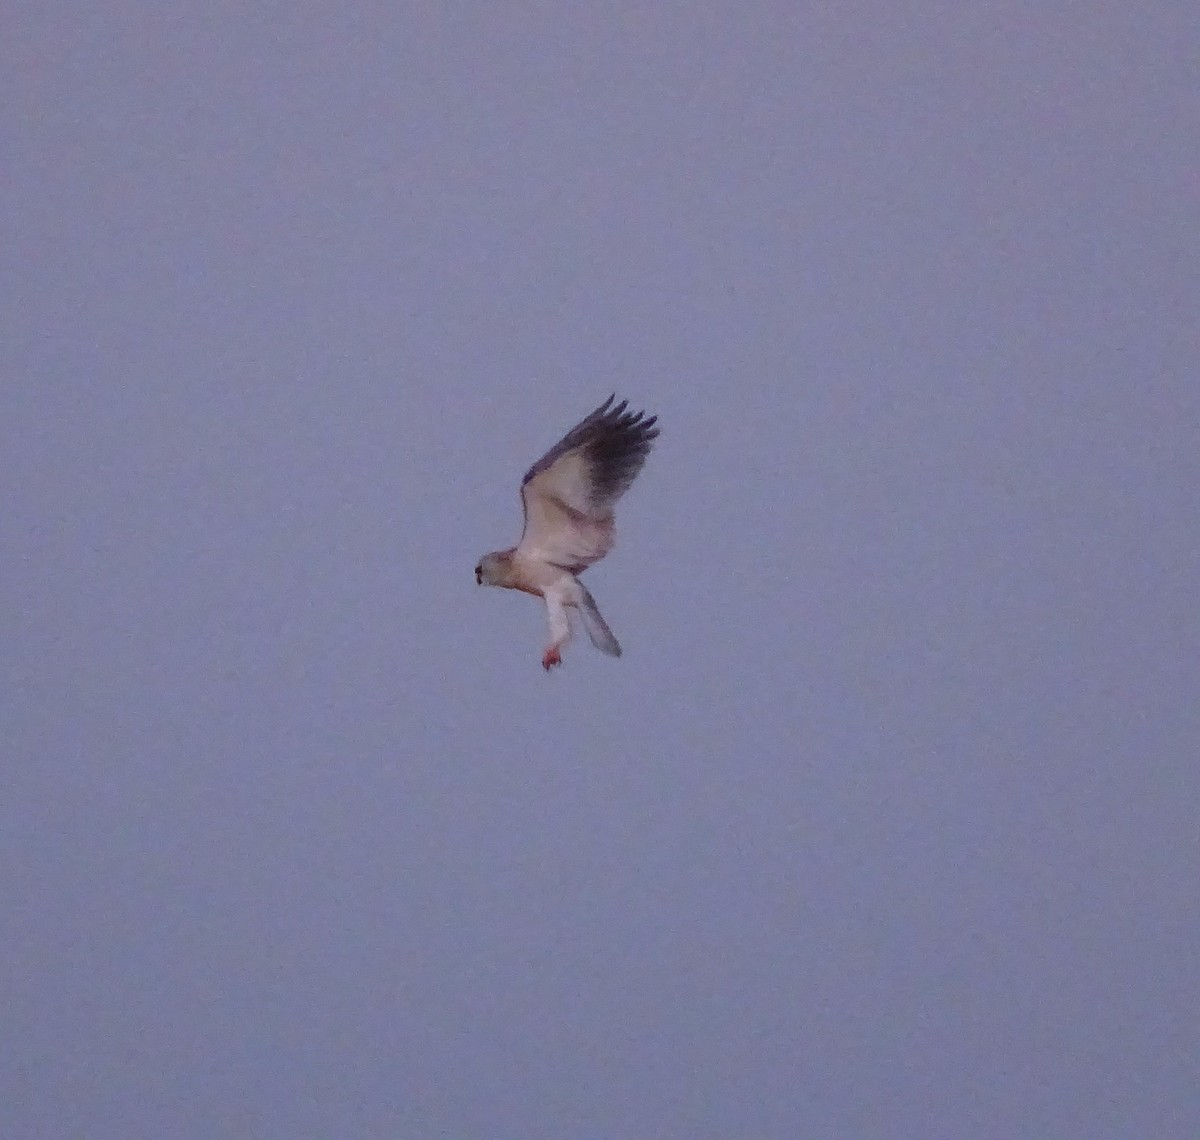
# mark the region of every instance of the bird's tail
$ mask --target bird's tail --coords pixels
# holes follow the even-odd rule
[[[593,645],[606,654],[618,658],[622,651],[619,643],[604,619],[590,593],[582,584],[578,582],[579,592],[578,608],[583,620],[584,627]]]

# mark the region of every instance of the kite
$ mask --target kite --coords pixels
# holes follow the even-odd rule
[[[518,546],[484,555],[475,568],[476,584],[519,590],[545,599],[551,640],[541,659],[546,671],[562,663],[562,650],[571,638],[571,615],[578,614],[594,647],[611,656],[620,657],[621,647],[578,575],[611,551],[615,540],[614,505],[633,483],[658,435],[657,417],[627,411],[627,400],[614,405],[614,395],[574,427],[526,472],[521,485],[525,524]]]

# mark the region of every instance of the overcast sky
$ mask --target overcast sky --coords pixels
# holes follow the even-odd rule
[[[983,1137],[1190,1140],[1200,1134],[1200,639],[1197,635],[1200,463],[1200,19],[1186,2],[749,4],[70,3],[12,3],[3,38],[2,336],[3,592],[0,687],[0,1099],[4,1140],[475,1138],[482,1140],[972,1140]],[[534,598],[475,587],[475,560],[519,536],[519,476],[562,432],[614,390],[661,419],[662,437],[620,511],[618,548],[585,579],[626,650],[617,662],[577,639],[553,676],[540,669],[545,614]]]

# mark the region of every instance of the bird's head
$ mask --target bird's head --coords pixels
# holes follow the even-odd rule
[[[496,552],[483,555],[475,569],[476,584],[496,586],[503,585],[508,578],[511,562],[511,552]]]

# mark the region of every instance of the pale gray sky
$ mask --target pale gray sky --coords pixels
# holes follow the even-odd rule
[[[4,35],[0,443],[5,475],[0,831],[0,1099],[5,1139],[477,1137],[483,1140],[1119,1138],[1189,1140],[1200,1134],[1197,489],[1200,485],[1200,123],[1192,4],[535,5],[38,3],[14,5]],[[561,432],[613,390],[659,416],[664,434],[621,511],[618,549],[586,579],[627,651],[615,662],[576,642],[556,675],[542,674],[543,615],[532,599],[475,587],[476,556],[517,538],[519,475]]]

